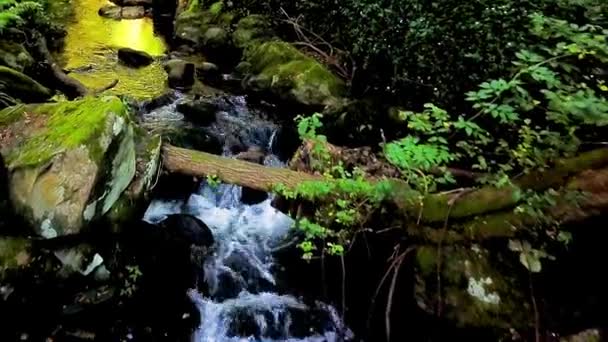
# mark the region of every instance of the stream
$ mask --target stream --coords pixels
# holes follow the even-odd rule
[[[292,219],[271,206],[272,194],[257,204],[244,204],[241,199],[243,189],[236,185],[210,184],[203,180],[198,189],[185,200],[157,199],[150,204],[143,219],[152,225],[161,222],[170,214],[192,215],[204,222],[212,232],[215,243],[211,252],[198,263],[197,285],[188,294],[200,312],[201,322],[192,339],[198,342],[233,341],[320,341],[332,342],[352,340],[352,333],[344,325],[336,308],[310,298],[297,298],[282,286],[277,271],[281,269],[273,256],[273,250],[285,243],[293,223]],[[121,82],[110,92],[139,99],[154,98],[166,91],[165,74],[158,60],[148,67],[132,69],[120,64],[116,57],[116,48],[131,47],[158,57],[167,52],[163,39],[155,35],[151,19],[124,20],[118,21],[100,18],[96,10],[107,2],[103,0],[75,0],[75,17],[69,27],[63,59],[68,69],[79,69],[71,74],[90,87],[99,87],[117,77]],[[208,126],[195,128],[216,138],[222,146],[224,157],[234,157],[235,143],[242,151],[254,147],[265,152],[264,165],[276,167],[285,167],[274,151],[278,128],[262,110],[250,108],[245,96],[224,95],[211,100],[219,103],[215,122]],[[174,101],[141,115],[142,126],[152,130],[178,130],[185,126],[183,115],[176,110],[176,105],[189,99],[188,95],[175,92]]]
[[[283,243],[293,223],[292,219],[271,206],[272,196],[260,203],[248,205],[241,202],[242,187],[232,185],[210,185],[204,181],[197,192],[193,193],[186,201],[157,200],[151,203],[143,219],[151,223],[158,223],[170,214],[189,214],[197,217],[210,228],[216,241],[215,252],[203,262],[200,280],[208,290],[207,295],[194,290],[189,293],[201,313],[202,322],[195,334],[195,341],[207,342],[220,341],[343,341],[350,335],[333,307],[317,301],[304,301],[289,295],[289,291],[278,286],[279,282],[274,273],[278,266],[272,256],[272,251]],[[250,147],[256,146],[269,152],[264,161],[267,166],[282,167],[283,163],[273,154],[272,146],[277,127],[271,122],[262,120],[249,110],[244,97],[229,97],[222,102],[231,104],[225,110],[217,113],[217,122],[205,130],[211,134],[229,141],[235,138]],[[178,122],[179,114],[175,112],[175,104],[170,104],[147,114],[144,120],[158,122],[159,118],[164,118],[173,123]],[[224,140],[224,156],[233,156]]]

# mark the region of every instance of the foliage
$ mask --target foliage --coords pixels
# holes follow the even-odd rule
[[[23,23],[23,18],[27,15],[37,12],[41,11],[43,7],[42,7],[41,3],[34,1],[1,0],[0,0],[0,32],[5,29],[12,25],[17,24]]]
[[[356,96],[366,93],[389,97],[406,105],[421,105],[419,99],[423,98],[450,110],[461,110],[467,106],[461,99],[461,94],[487,79],[507,74],[511,68],[510,58],[519,49],[536,44],[538,37],[531,32],[528,17],[532,13],[541,13],[577,23],[586,22],[605,23],[608,4],[601,0],[468,0],[461,1],[445,0],[436,1],[408,0],[389,1],[385,0],[269,0],[236,0],[225,3],[243,14],[255,13],[270,15],[284,28],[289,28],[281,20],[286,19],[285,12],[301,26],[313,31],[332,45],[331,49],[312,35],[311,39],[322,49],[332,50],[339,49],[344,50],[348,56],[342,62],[356,70],[352,88]]]
[[[317,133],[318,129],[322,128],[321,119],[321,114],[316,113],[309,117],[297,116],[299,136],[311,144],[312,161],[315,163],[310,166],[315,170],[321,172],[325,179],[321,181],[312,181],[300,183],[295,189],[289,189],[279,184],[274,191],[288,199],[301,199],[314,202],[319,201],[315,207],[314,220],[306,218],[296,218],[295,226],[303,235],[304,239],[298,246],[302,250],[304,259],[311,259],[316,251],[326,252],[331,255],[342,255],[345,251],[345,247],[352,239],[354,235],[367,221],[365,215],[378,206],[391,189],[388,182],[378,181],[373,183],[365,179],[365,175],[359,169],[349,170],[345,169],[342,163],[333,161],[326,144],[326,137]]]
[[[608,87],[600,76],[608,63],[608,31],[597,25],[579,25],[535,13],[529,16],[531,33],[539,39],[537,43],[513,53],[512,69],[507,76],[483,81],[477,89],[466,93],[466,101],[472,106],[470,113],[454,114],[428,102],[420,112],[403,110],[399,112],[399,118],[407,129],[405,137],[382,144],[385,159],[401,171],[404,180],[421,195],[458,186],[449,171],[454,166],[479,173],[473,181],[482,186],[487,185],[498,187],[513,185],[519,175],[551,167],[559,159],[573,155],[579,151],[584,141],[593,141],[601,137],[608,122]],[[348,242],[391,190],[388,182],[369,182],[359,169],[345,170],[339,161],[334,161],[326,148],[327,137],[319,135],[321,115],[316,114],[308,118],[298,117],[298,131],[302,138],[312,143],[313,168],[324,175],[325,181],[304,183],[296,189],[281,189],[284,196],[312,201],[323,199],[314,216],[315,221],[299,220],[299,228],[305,233],[306,239],[301,246],[307,257],[311,257],[313,251],[328,247],[327,240],[342,245]],[[527,228],[527,236],[533,240],[542,240],[549,236],[550,240],[565,244],[569,241],[568,234],[557,229],[558,223],[546,216],[547,209],[564,200],[577,202],[581,195],[574,192],[563,198],[563,193],[550,189],[544,192],[522,191],[522,202],[514,209],[516,213],[532,218],[535,223]],[[535,260],[546,257],[542,244],[534,248],[520,247],[524,265],[533,271],[540,269]]]
[[[124,279],[124,284],[120,292],[120,296],[130,297],[134,294],[138,287],[138,283],[141,276],[143,275],[138,265],[126,265],[126,275]]]

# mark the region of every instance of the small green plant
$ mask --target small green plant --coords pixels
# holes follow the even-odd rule
[[[206,182],[210,187],[214,189],[218,188],[221,183],[221,181],[217,175],[207,175],[206,178]]]
[[[124,279],[124,283],[123,287],[120,292],[120,296],[130,297],[134,294],[137,289],[139,280],[142,275],[143,275],[138,265],[127,265],[125,269],[126,269],[126,276]]]

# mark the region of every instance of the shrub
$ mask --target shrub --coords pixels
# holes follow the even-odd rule
[[[240,14],[257,13],[270,15],[279,23],[284,17],[283,10],[298,21],[302,26],[313,30],[336,48],[345,50],[349,56],[347,64],[356,69],[352,83],[354,96],[370,94],[389,98],[404,105],[422,105],[422,98],[450,110],[458,110],[463,108],[462,94],[486,79],[504,75],[512,66],[509,59],[516,51],[535,42],[537,38],[529,32],[529,15],[536,12],[544,13],[577,23],[586,20],[605,21],[607,5],[600,0],[440,0],[436,1],[402,0],[235,0],[230,3]]]

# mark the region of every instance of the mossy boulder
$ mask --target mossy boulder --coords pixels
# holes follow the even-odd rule
[[[282,100],[309,106],[324,107],[333,103],[345,95],[346,90],[345,83],[319,62],[303,53],[289,43],[278,41],[270,41],[249,48],[245,53],[244,62],[248,63],[248,76],[245,81],[245,86],[250,90],[260,92],[268,92]]]
[[[33,65],[34,59],[22,45],[15,42],[8,41],[4,40],[0,40],[0,66],[4,66],[15,70],[21,72]]]
[[[233,33],[233,42],[235,46],[242,49],[246,49],[253,44],[259,44],[271,40],[275,35],[270,23],[271,23],[270,19],[261,15],[250,15],[239,20]]]
[[[160,135],[149,135],[142,131],[136,133],[136,171],[133,180],[112,207],[106,216],[112,227],[113,231],[117,232],[134,219],[141,217],[146,206],[149,192],[152,187],[157,180],[160,163],[160,157],[162,140]]]
[[[416,258],[417,272],[415,289],[417,302],[420,308],[432,315],[436,314],[437,308],[441,307],[442,316],[459,327],[493,329],[499,334],[510,329],[528,329],[533,321],[533,311],[528,299],[526,280],[520,280],[523,266],[511,262],[509,256],[500,256],[476,245],[470,246],[442,246],[441,251],[441,272],[437,273],[438,250],[436,246],[418,246]],[[437,288],[437,278],[441,283],[441,293]]]
[[[206,8],[197,3],[192,4],[188,9],[178,14],[175,21],[175,37],[180,40],[197,48],[216,48],[219,46],[223,47],[229,43],[232,21],[234,20],[234,16],[230,13],[226,13],[222,12],[223,6],[221,1],[213,4]]]
[[[43,102],[50,98],[53,94],[51,90],[45,87],[30,77],[16,70],[4,66],[0,66],[0,93],[4,93],[9,96],[27,103],[38,102]]]
[[[136,172],[135,129],[126,106],[117,97],[87,98],[77,101],[35,105],[21,105],[0,110],[0,153],[4,159],[9,173],[9,189],[11,201],[17,213],[24,217],[38,235],[48,238],[78,233],[91,221],[106,214],[130,184]]]

